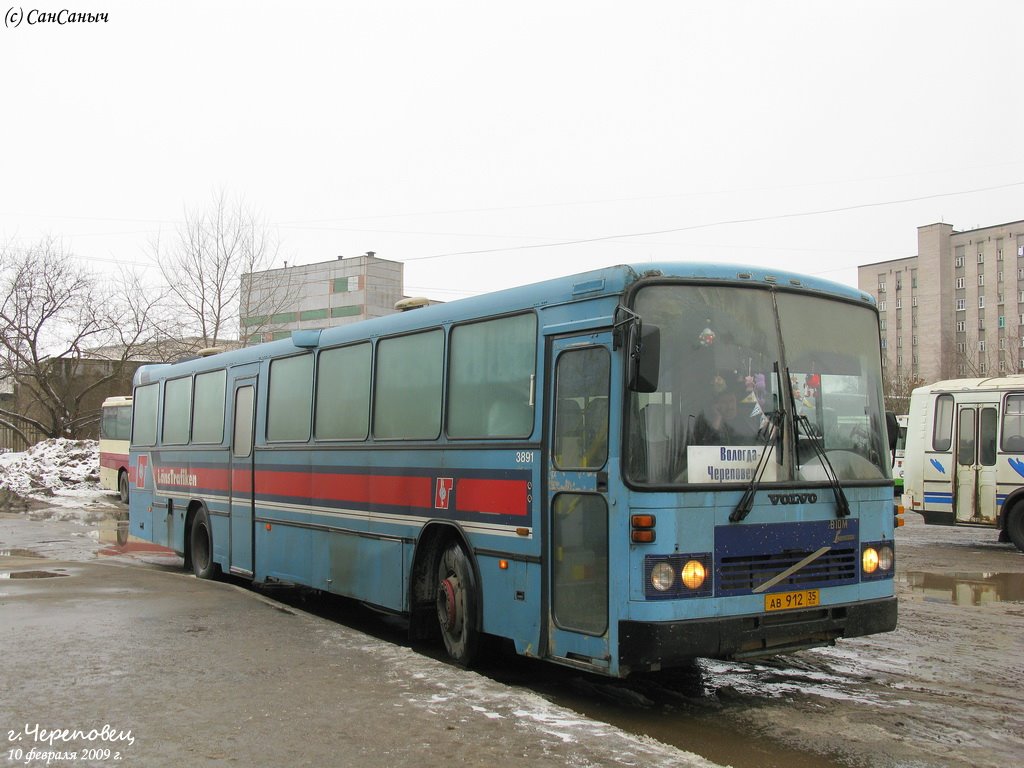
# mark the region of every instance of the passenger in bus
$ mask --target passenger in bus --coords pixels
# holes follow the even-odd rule
[[[754,443],[754,433],[748,428],[748,421],[739,416],[739,395],[736,387],[729,386],[723,377],[716,375],[712,388],[712,399],[697,418],[694,425],[692,443],[698,445],[740,445]]]

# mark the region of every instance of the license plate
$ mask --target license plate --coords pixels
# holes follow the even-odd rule
[[[765,596],[765,612],[817,607],[820,603],[819,589],[811,589],[799,591],[769,594]]]

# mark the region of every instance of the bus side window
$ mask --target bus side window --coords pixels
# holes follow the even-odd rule
[[[583,349],[566,351],[558,359],[556,375],[556,401],[554,435],[555,464],[560,469],[600,469],[607,462],[608,448],[608,398],[610,382],[610,359],[606,348],[591,347]]]
[[[575,467],[580,465],[582,453],[582,445],[583,417],[582,408],[576,400],[570,399],[562,399],[557,402],[555,418],[555,437],[554,456],[556,467]]]
[[[933,432],[932,448],[936,451],[946,452],[950,450],[952,443],[952,431],[954,407],[953,395],[944,394],[937,397],[935,403],[935,418]]]
[[[1024,395],[1018,394],[1007,395],[1003,412],[1002,439],[1002,450],[1009,452],[1020,453],[1024,452]]]
[[[977,457],[976,440],[977,431],[976,426],[977,411],[973,408],[962,408],[960,412],[959,429],[959,436],[957,450],[957,463],[962,466],[969,466],[974,465]]]
[[[996,439],[997,413],[995,407],[986,407],[981,409],[980,415],[978,456],[979,462],[982,466],[994,466],[996,462]]]

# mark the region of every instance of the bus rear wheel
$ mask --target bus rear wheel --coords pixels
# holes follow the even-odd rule
[[[1024,506],[1017,505],[1011,512],[1006,525],[1006,532],[1009,538],[1020,551],[1024,552]]]
[[[452,543],[444,549],[439,559],[436,604],[437,615],[442,637],[449,657],[458,664],[468,666],[475,659],[479,642],[479,634],[476,628],[477,598],[474,575],[466,552],[460,544]]]
[[[219,567],[213,560],[213,551],[212,530],[206,508],[200,508],[193,519],[190,532],[190,558],[193,571],[196,577],[202,579],[215,579],[219,572]]]

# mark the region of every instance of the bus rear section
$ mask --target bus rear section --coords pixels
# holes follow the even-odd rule
[[[100,471],[100,488],[107,490],[117,492],[122,502],[127,504],[129,496],[129,444],[131,433],[132,396],[107,397],[102,404],[99,437]]]
[[[904,508],[921,514],[927,524],[990,527],[999,530],[1001,540],[1010,540],[1024,552],[1024,377],[1013,376],[1005,378],[950,380],[917,389],[912,394],[904,462]]]

